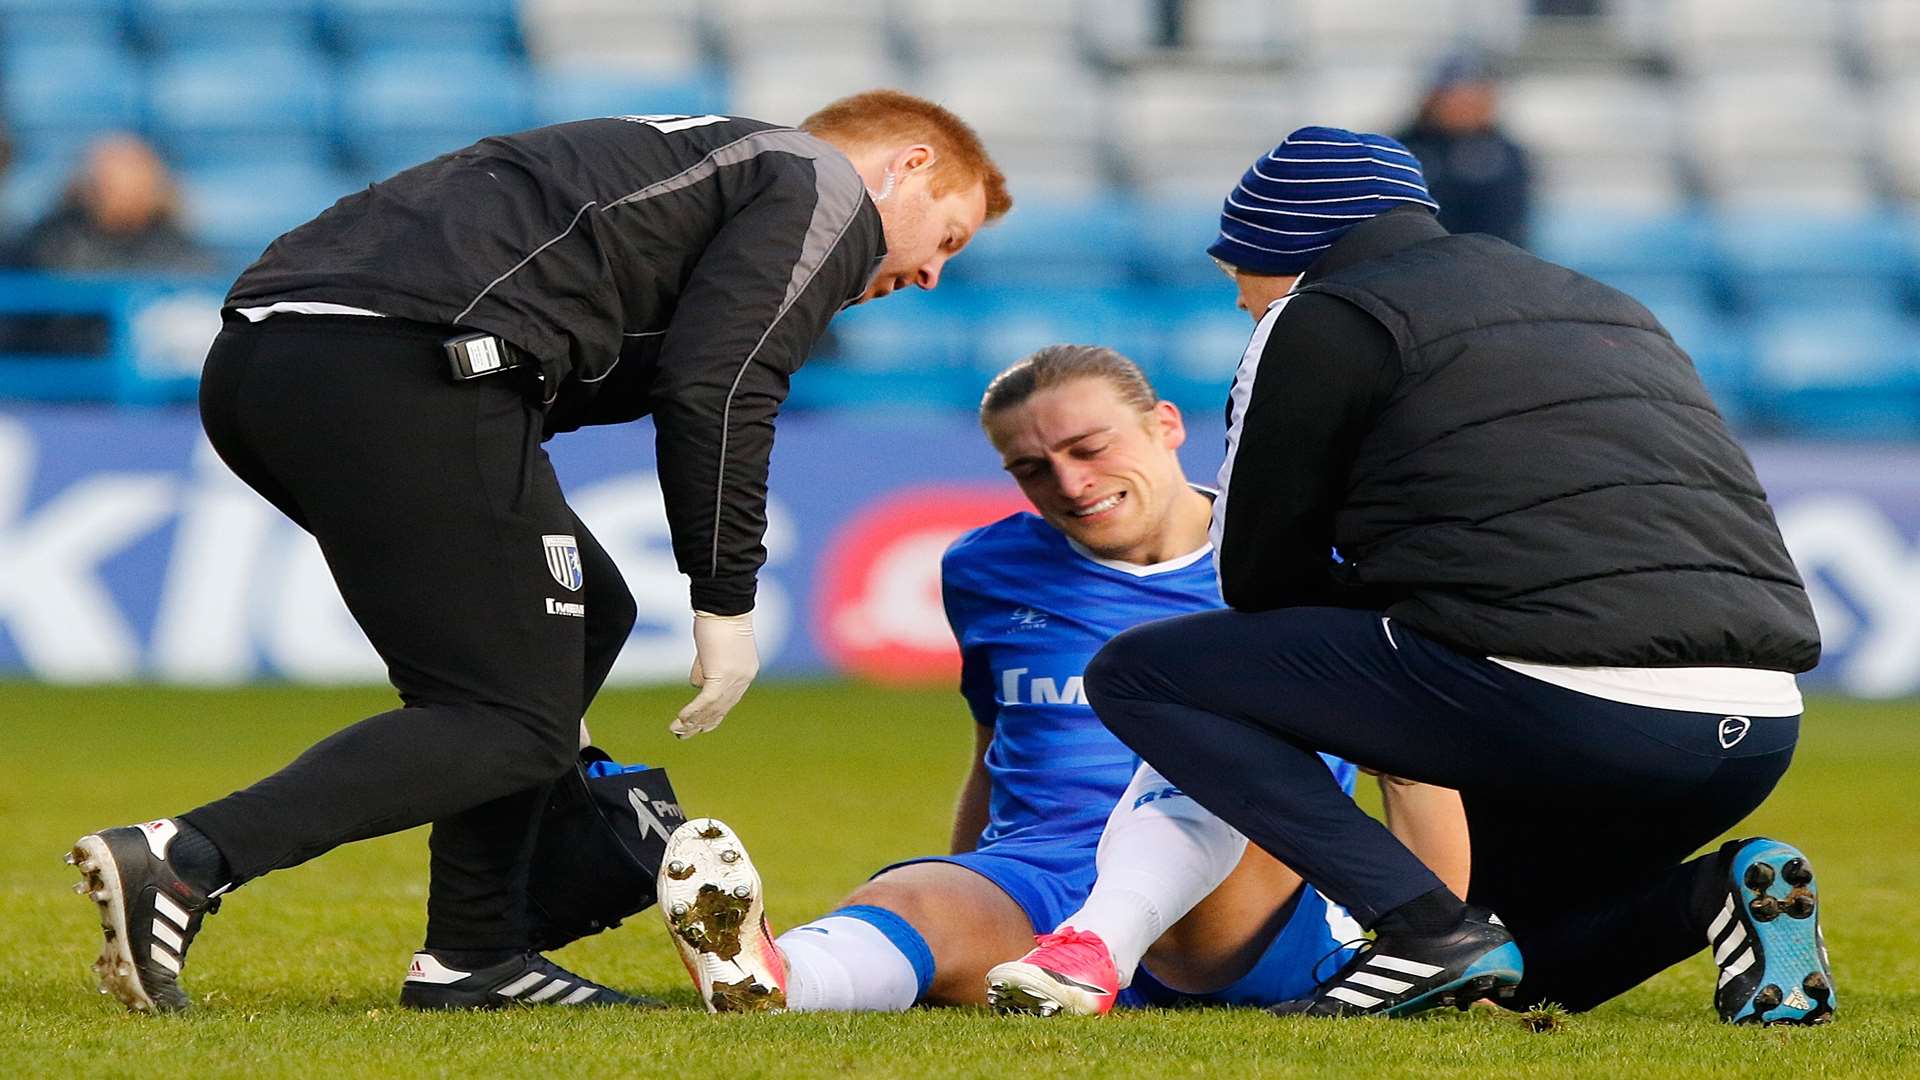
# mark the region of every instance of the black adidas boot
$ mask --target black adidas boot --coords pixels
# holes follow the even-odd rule
[[[180,830],[173,821],[164,819],[133,826],[113,828],[79,838],[65,859],[84,875],[75,889],[98,905],[104,941],[101,954],[93,966],[103,993],[110,994],[131,1010],[145,1012],[179,1011],[188,1007],[189,998],[178,982],[189,948],[206,916],[218,910],[219,900],[182,879],[168,859],[168,851]]]

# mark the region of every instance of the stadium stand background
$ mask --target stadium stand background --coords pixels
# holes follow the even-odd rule
[[[597,114],[728,112],[790,122],[842,92],[893,84],[939,99],[976,125],[1009,174],[1018,209],[976,241],[939,290],[849,312],[795,389],[794,408],[972,405],[987,375],[1038,344],[1061,340],[1108,342],[1137,358],[1182,405],[1214,411],[1249,328],[1204,252],[1226,183],[1291,128],[1310,121],[1387,131],[1405,124],[1439,54],[1469,41],[1504,57],[1506,125],[1534,154],[1536,251],[1621,286],[1649,305],[1692,353],[1727,414],[1751,433],[1888,438],[1920,436],[1920,0],[858,0],[0,0],[0,115],[14,142],[14,162],[0,182],[0,230],[15,234],[53,205],[81,149],[102,131],[131,130],[151,139],[179,174],[192,233],[235,272],[275,236],[354,188],[489,133]],[[0,279],[0,313],[97,313],[113,329],[101,357],[0,356],[0,397],[163,402],[188,398],[224,281],[111,280],[12,275]]]

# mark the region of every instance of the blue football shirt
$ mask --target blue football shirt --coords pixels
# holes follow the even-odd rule
[[[1090,860],[1110,813],[1134,774],[1140,760],[1102,725],[1084,696],[1083,672],[1094,654],[1113,636],[1143,622],[1223,607],[1209,548],[1148,568],[1096,559],[1032,513],[1019,513],[966,534],[947,551],[941,567],[946,613],[962,654],[961,690],[977,722],[995,728],[984,762],[991,778],[990,819],[977,849],[1046,861]],[[1352,790],[1354,766],[1327,758],[1344,788]]]

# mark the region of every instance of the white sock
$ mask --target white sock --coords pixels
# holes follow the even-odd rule
[[[841,909],[780,935],[776,941],[788,960],[787,1004],[790,1011],[906,1011],[923,994],[932,977],[932,955],[918,932],[893,912],[864,905]]]
[[[1239,863],[1248,841],[1242,835],[1174,787],[1152,767],[1142,763],[1103,830],[1096,855],[1097,879],[1084,905],[1058,926],[1097,933],[1110,949],[1123,987],[1128,986],[1146,950],[1169,928],[1220,885]]]

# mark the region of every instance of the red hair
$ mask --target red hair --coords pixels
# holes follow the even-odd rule
[[[1006,214],[1013,204],[1002,172],[989,156],[976,132],[956,115],[936,103],[897,90],[880,89],[863,92],[834,101],[803,120],[799,128],[844,148],[852,148],[923,143],[934,149],[936,163],[929,190],[938,198],[976,182],[983,186],[986,199],[986,220],[993,221]]]

